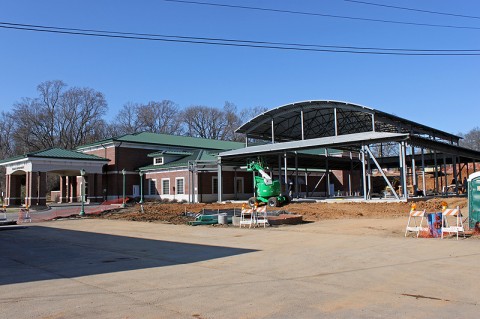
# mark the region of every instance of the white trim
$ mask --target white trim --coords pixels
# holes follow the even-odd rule
[[[119,174],[123,175],[123,172],[121,171],[109,171],[105,172],[105,174],[110,175]],[[139,175],[139,172],[135,171],[126,171],[126,174],[124,175]],[[88,171],[87,174],[89,173]]]
[[[76,150],[83,153],[90,152],[98,151],[99,150],[103,150],[116,147],[115,146],[114,144],[115,143],[109,142],[105,144],[96,145],[94,146],[78,147]]]
[[[185,195],[185,177],[176,177],[175,180],[175,195],[181,195]],[[183,181],[182,184],[182,193],[180,194],[178,192],[178,180],[182,180]]]
[[[161,181],[161,195],[171,195],[170,188],[170,178],[162,178]],[[164,193],[164,181],[168,181],[168,193]]]
[[[161,168],[161,167],[144,170],[145,175],[146,174],[154,174],[168,172],[186,172],[188,171],[187,166],[182,166],[181,165],[182,169],[178,169],[178,167],[177,167],[170,169],[166,167],[165,168]]]
[[[155,157],[154,159],[154,163],[152,164],[157,165],[163,165],[165,161],[163,156],[161,157]],[[159,160],[158,162],[156,161]]]

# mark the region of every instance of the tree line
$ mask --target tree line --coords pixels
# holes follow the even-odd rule
[[[170,134],[233,141],[242,141],[244,137],[235,133],[235,129],[247,120],[260,113],[267,110],[263,107],[255,107],[239,111],[234,103],[226,101],[222,108],[199,105],[193,105],[183,108],[171,100],[151,101],[145,104],[129,102],[122,106],[112,121],[108,122],[104,119],[109,109],[103,93],[88,87],[69,87],[61,80],[41,82],[37,87],[37,97],[26,97],[15,103],[10,111],[1,111],[0,116],[0,159],[34,151],[55,147],[70,149],[102,139],[145,131],[157,133]],[[460,145],[480,151],[480,128],[476,127],[464,134],[458,134],[463,137]]]
[[[199,105],[193,105],[183,108],[171,100],[151,101],[145,104],[129,102],[122,106],[114,118],[109,123],[104,119],[108,111],[108,104],[103,93],[88,87],[69,87],[63,81],[55,80],[41,83],[37,87],[37,96],[23,98],[14,104],[10,111],[2,111],[0,115],[0,158],[6,158],[16,155],[49,148],[58,147],[66,149],[70,149],[102,139],[145,131],[159,133],[233,141],[243,140],[243,136],[235,133],[235,129],[239,127],[242,123],[265,109],[259,106],[248,110],[238,110],[235,104],[226,101],[222,108]]]

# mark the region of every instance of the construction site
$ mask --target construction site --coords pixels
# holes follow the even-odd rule
[[[144,133],[113,138],[70,150],[56,149],[27,154],[2,161],[7,173],[7,190],[0,229],[1,264],[0,295],[5,318],[276,318],[291,317],[314,318],[419,318],[434,314],[439,317],[472,317],[478,314],[480,300],[471,279],[476,277],[475,264],[479,263],[480,215],[480,152],[461,147],[458,136],[364,106],[334,101],[306,101],[277,107],[258,115],[236,130],[245,135],[245,143],[221,142]],[[60,190],[47,194],[45,184],[46,174],[59,175]]]

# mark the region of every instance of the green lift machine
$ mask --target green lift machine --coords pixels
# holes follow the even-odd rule
[[[250,161],[247,165],[247,171],[259,173],[260,176],[255,175],[254,179],[255,191],[255,196],[248,199],[249,206],[253,207],[261,202],[266,204],[271,207],[276,207],[280,206],[285,203],[289,200],[288,196],[282,195],[280,180],[273,180],[265,171],[265,167],[263,163],[259,160],[255,161]]]

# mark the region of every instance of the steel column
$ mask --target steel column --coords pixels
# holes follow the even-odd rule
[[[438,168],[437,157],[437,153],[435,149],[434,152],[434,163],[435,167],[434,176],[434,184],[435,194],[437,194],[439,193],[438,182]]]
[[[285,151],[284,156],[284,179],[285,189],[285,193],[289,194],[288,193],[288,180],[287,163],[287,155]]]
[[[305,139],[304,130],[304,112],[302,108],[301,113],[301,137],[303,141]]]
[[[331,197],[330,188],[330,175],[329,166],[328,153],[328,149],[325,149],[325,153],[326,159],[325,158],[326,168],[326,172],[327,180],[326,178],[327,187],[327,191],[326,193],[327,197]]]
[[[334,126],[335,136],[339,135],[338,134],[338,130],[337,115],[337,108],[334,108]]]
[[[425,171],[425,163],[424,154],[424,150],[425,149],[421,148],[421,152],[422,170],[422,186],[423,196],[426,196],[426,188]]]
[[[298,183],[299,176],[298,175],[298,154],[296,150],[295,153],[295,170],[296,174],[295,183],[295,190],[297,200],[299,198]]]
[[[444,152],[443,157],[443,164],[444,174],[445,178],[444,176],[445,185],[444,190],[446,191],[442,192],[446,195],[447,195],[448,177],[447,175],[446,164],[446,156]]]
[[[367,152],[367,178],[368,184],[367,182],[368,187],[368,191],[367,195],[368,199],[371,199],[372,184],[371,179],[371,163],[369,154]],[[366,144],[365,149],[366,151],[369,147],[369,145],[367,145]]]
[[[416,196],[417,194],[418,186],[416,172],[416,168],[415,153],[415,149],[413,145],[411,147],[412,165],[412,179],[413,191],[413,195]]]
[[[457,167],[457,159],[456,155],[453,155],[452,158],[452,166],[453,174],[455,182],[455,192],[457,196],[458,194],[458,184]]]
[[[366,146],[362,145],[361,149],[361,153],[362,171],[363,191],[363,196],[364,200],[367,200],[367,183],[366,179],[365,160],[365,147]]]
[[[275,143],[274,134],[275,136],[274,131],[274,121],[272,117],[271,124],[271,136],[272,134],[271,139],[273,145]]]
[[[222,170],[221,157],[218,157],[218,163],[217,167],[218,171],[217,175],[218,189],[218,202],[222,202],[222,195],[223,189],[222,184],[223,186],[222,179]]]

